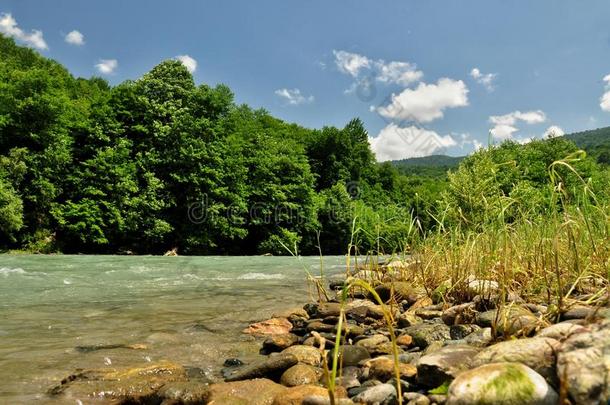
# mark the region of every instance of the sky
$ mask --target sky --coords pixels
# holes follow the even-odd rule
[[[512,139],[519,142],[610,125],[610,2],[606,0],[471,0],[467,1],[413,0],[325,0],[294,1],[284,0],[162,1],[2,0],[0,4],[0,32],[65,65],[76,77],[104,76],[111,84],[138,78],[164,59],[180,59],[193,74],[197,83],[226,84],[234,91],[236,102],[267,110],[279,118],[315,129],[328,125],[343,127],[350,119],[360,117],[369,133],[370,143],[379,160],[391,160],[435,154],[464,155],[491,142]]]

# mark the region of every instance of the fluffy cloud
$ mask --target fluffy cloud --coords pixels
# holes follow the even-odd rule
[[[420,83],[415,89],[405,89],[398,95],[392,94],[390,104],[384,107],[377,108],[378,113],[386,118],[394,120],[404,120],[422,122],[420,123],[429,122],[443,117],[445,109],[467,106],[468,102],[467,95],[469,91],[463,81],[446,78],[442,78],[435,84]]]
[[[10,13],[0,14],[0,33],[4,34],[35,48],[42,50],[49,49],[43,37],[43,33],[39,30],[33,30],[29,33],[25,32],[20,28],[15,20]]]
[[[490,131],[495,140],[503,140],[510,139],[514,133],[519,129],[515,126],[519,121],[528,124],[536,124],[546,122],[546,116],[544,112],[540,110],[535,111],[528,111],[526,112],[516,111],[500,116],[491,116],[489,120],[494,126]]]
[[[358,78],[362,72],[366,70],[371,71],[378,81],[390,84],[397,84],[405,86],[418,81],[423,77],[423,72],[419,71],[414,64],[400,61],[394,61],[386,62],[383,60],[372,60],[366,56],[341,50],[332,50],[335,57],[335,63],[339,71],[355,78]]]
[[[368,69],[371,65],[371,60],[365,56],[341,50],[332,50],[335,57],[335,63],[338,69],[343,73],[349,74],[353,77],[357,77],[362,69]]]
[[[490,92],[494,90],[494,81],[497,76],[498,75],[494,73],[490,73],[484,74],[476,67],[471,70],[470,75],[476,82],[484,86]]]
[[[314,97],[310,95],[307,97],[301,94],[301,91],[297,88],[291,89],[283,88],[275,91],[276,95],[284,99],[290,105],[298,105],[308,103],[314,102]]]
[[[605,88],[606,90],[600,100],[600,106],[603,111],[605,111],[610,112],[610,73],[603,78],[603,81],[606,83]]]
[[[565,135],[565,134],[564,130],[560,127],[555,125],[553,125],[546,129],[546,130],[543,135],[543,138],[550,138],[559,137]]]
[[[100,73],[105,74],[111,74],[115,71],[118,66],[118,61],[115,59],[101,59],[95,66]]]
[[[404,127],[391,123],[380,131],[377,137],[368,139],[372,149],[376,155],[378,161],[396,160],[414,157],[420,157],[438,153],[448,147],[456,146],[457,142],[450,135],[440,136],[436,132],[412,126]]]
[[[186,55],[179,55],[175,58],[178,60],[184,65],[191,74],[195,72],[198,64],[196,60],[190,56],[185,54]]]
[[[73,45],[81,46],[85,43],[83,34],[76,30],[74,30],[70,32],[65,36],[65,42],[66,42]]]
[[[394,83],[406,86],[412,83],[419,81],[423,76],[423,72],[416,70],[416,65],[406,62],[393,61],[386,64],[382,59],[374,63],[378,71],[377,81],[378,80],[382,82]]]

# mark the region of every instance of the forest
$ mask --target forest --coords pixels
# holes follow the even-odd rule
[[[265,111],[237,104],[228,86],[197,84],[180,61],[166,60],[138,79],[111,86],[102,78],[75,78],[61,65],[0,35],[0,249],[32,252],[161,254],[173,248],[181,254],[285,254],[290,250],[305,254],[344,254],[349,246],[358,246],[362,253],[373,250],[389,253],[406,250],[407,235],[429,233],[450,225],[480,227],[481,200],[468,200],[468,190],[489,186],[489,195],[510,197],[513,203],[501,213],[508,222],[521,214],[548,211],[549,164],[574,154],[580,149],[566,137],[531,142],[524,146],[509,142],[476,152],[463,160],[437,159],[442,166],[377,163],[368,143],[368,133],[357,117],[341,128],[309,129],[277,119]],[[577,174],[564,167],[567,190],[579,184],[576,178],[584,178],[602,192],[596,197],[607,200],[608,181],[607,152],[597,149],[593,158],[581,154],[570,163],[578,170]]]

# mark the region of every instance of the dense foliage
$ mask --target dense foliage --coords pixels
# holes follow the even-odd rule
[[[136,81],[127,81],[113,87],[101,78],[75,79],[64,67],[0,35],[0,248],[45,251],[111,253],[117,252],[160,253],[176,248],[183,254],[244,254],[265,253],[284,254],[289,250],[304,253],[345,253],[350,242],[361,251],[403,252],[411,235],[431,232],[447,219],[470,227],[484,202],[472,200],[472,190],[484,191],[489,197],[483,204],[494,204],[498,196],[522,202],[506,213],[507,222],[521,211],[539,212],[542,208],[535,202],[544,197],[550,163],[576,151],[574,144],[565,140],[533,143],[524,147],[510,143],[469,156],[455,169],[459,159],[429,158],[415,164],[377,163],[369,147],[368,135],[360,119],[354,119],[341,128],[308,129],[276,119],[266,112],[235,104],[231,90],[225,86],[197,85],[185,67],[176,60],[164,61]],[[587,179],[600,183],[606,178],[591,159],[578,164]],[[457,171],[447,176],[449,167]]]

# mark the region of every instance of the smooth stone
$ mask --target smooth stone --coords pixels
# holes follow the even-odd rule
[[[235,371],[224,380],[228,381],[237,381],[265,377],[275,378],[280,376],[282,372],[298,363],[297,357],[288,353],[281,353],[274,356],[271,356],[264,360],[256,362],[252,364],[241,367]]]
[[[320,370],[306,364],[297,364],[285,370],[280,379],[281,384],[288,387],[292,387],[300,385],[313,384],[317,383],[321,375]]]
[[[525,308],[520,306],[511,306],[501,309],[488,311],[478,314],[477,319],[477,325],[484,327],[488,327],[495,326],[495,336],[530,336],[539,328],[544,328],[549,324],[535,316],[532,312]]]
[[[248,404],[255,405],[271,405],[276,397],[282,395],[289,389],[268,379],[252,379],[250,380],[212,384],[209,388],[207,400],[207,405],[244,405]]]
[[[424,349],[434,341],[442,341],[451,339],[449,331],[450,329],[447,325],[440,323],[421,323],[404,329],[404,332],[412,336],[414,345]]]
[[[381,381],[387,381],[395,377],[395,364],[394,360],[386,357],[377,357],[377,358],[366,361],[363,366],[363,376],[367,376],[367,370],[368,372],[368,378],[375,378]],[[404,378],[407,379],[415,376],[417,372],[417,368],[412,365],[399,362],[398,367],[400,378]]]
[[[328,396],[314,395],[306,396],[301,403],[301,405],[331,405],[330,397],[329,399]],[[355,405],[354,402],[347,398],[335,398],[335,405]]]
[[[413,343],[413,339],[411,335],[407,334],[402,334],[396,338],[396,341],[397,345],[402,346],[409,346]]]
[[[610,321],[607,320],[599,324],[592,325],[571,335],[561,345],[557,357],[557,374],[566,385],[569,394],[574,404],[605,403],[610,397]]]
[[[272,318],[285,318],[291,320],[295,318],[303,318],[307,319],[309,318],[309,314],[303,308],[295,307],[297,308],[292,308],[281,311],[272,315]]]
[[[411,304],[415,303],[418,298],[417,293],[410,283],[401,281],[397,281],[395,282],[389,282],[383,283],[375,287],[375,291],[383,302],[386,302],[393,298],[398,302],[403,300],[407,300]],[[369,295],[369,299],[373,299],[372,295]]]
[[[560,341],[565,339],[577,332],[586,330],[583,326],[576,324],[567,322],[563,322],[552,325],[539,331],[536,336],[539,337],[546,337],[555,339]]]
[[[472,367],[473,359],[476,356],[480,349],[465,345],[453,345],[451,346],[446,346],[431,354],[427,354],[421,357],[417,363],[417,380],[418,384],[431,388],[435,388],[456,377],[459,373]]]
[[[352,398],[353,402],[373,405],[374,404],[380,404],[392,398],[396,398],[397,394],[397,390],[393,385],[389,384],[380,384],[369,388]]]
[[[559,347],[559,342],[555,339],[539,337],[513,340],[497,343],[482,350],[474,359],[473,365],[478,366],[489,363],[508,362],[516,362],[521,363],[531,368],[542,376],[552,385],[557,386],[557,378],[555,370],[556,360],[556,352]]]
[[[426,296],[419,299],[416,302],[409,306],[408,311],[413,312],[419,309],[424,308],[425,308],[432,305],[433,303],[432,299],[431,298]],[[407,300],[407,304],[408,306],[408,302]]]
[[[206,403],[206,401],[209,396],[209,390],[208,386],[197,381],[190,381],[188,382],[175,382],[164,385],[157,393],[158,398],[163,398],[163,403],[172,404],[197,404]]]
[[[318,305],[317,312],[317,317],[326,318],[324,317],[333,316],[338,316],[340,315],[341,305],[340,303],[328,302],[324,303],[322,303]]]
[[[319,396],[328,399],[328,389],[315,385],[301,385],[293,387],[287,389],[276,396],[271,405],[302,405],[306,398],[313,396]],[[335,398],[346,398],[347,395],[346,390],[339,386],[335,391]]]
[[[371,354],[375,356],[378,355],[394,354],[394,348],[392,343],[388,341],[389,342],[385,342],[378,345],[372,350]],[[397,346],[397,352],[400,353],[404,350]]]
[[[370,358],[370,354],[366,348],[360,346],[350,345],[341,345],[339,348],[339,363],[342,367],[351,366],[356,366],[362,361]],[[332,361],[333,351],[331,350],[328,354],[328,360],[329,368],[333,367],[332,366]]]
[[[291,333],[286,334],[280,334],[268,336],[264,341],[262,345],[263,351],[268,352],[266,353],[281,351],[297,343],[299,339],[298,336]]]
[[[490,280],[471,278],[467,283],[467,289],[470,295],[473,296],[477,295],[488,296],[497,292],[499,288],[498,282]]]
[[[463,372],[457,376],[449,386],[446,405],[461,405],[484,404],[507,405],[557,405],[559,398],[556,392],[547,383],[544,378],[530,368],[520,363],[492,363]]]
[[[384,335],[378,334],[360,340],[356,342],[356,346],[364,347],[370,352],[374,351],[375,347],[383,343],[389,342],[389,338]]]
[[[243,333],[257,335],[266,335],[285,334],[289,333],[292,328],[292,323],[288,319],[284,318],[271,318],[271,319],[249,325],[249,327],[243,330]]]
[[[428,398],[432,404],[442,405],[445,404],[447,400],[447,396],[443,394],[431,394],[427,396],[429,397]]]
[[[301,345],[296,345],[287,348],[281,352],[284,354],[289,354],[294,356],[297,358],[298,362],[313,366],[319,366],[321,363],[322,355],[319,349],[311,346]]]
[[[457,324],[465,323],[465,321],[472,322],[475,318],[476,313],[475,308],[475,304],[471,302],[453,306],[447,309],[442,313],[441,318],[445,324],[449,325],[449,326]]]
[[[409,392],[404,394],[404,398],[408,401],[405,405],[429,405],[430,401],[427,396],[419,393],[413,392]]]
[[[576,305],[571,307],[566,311],[562,313],[560,319],[563,320],[573,320],[591,318],[595,317],[595,309],[589,306],[583,305]]]

